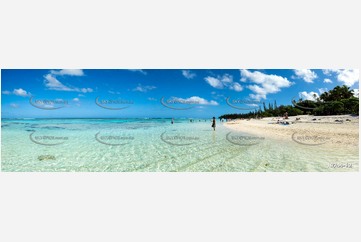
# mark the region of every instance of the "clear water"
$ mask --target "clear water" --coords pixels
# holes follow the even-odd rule
[[[2,119],[1,171],[99,171],[103,172],[122,171],[128,172],[165,171],[227,172],[302,171],[358,171],[359,163],[358,147],[330,147],[325,145],[313,146],[302,145],[292,141],[281,141],[256,137],[246,140],[234,140],[233,137],[250,137],[249,135],[235,132],[218,123],[216,131],[212,130],[210,120],[196,120],[192,123],[188,120],[176,120],[172,125],[170,119],[13,119]],[[349,163],[351,166],[342,166]]]

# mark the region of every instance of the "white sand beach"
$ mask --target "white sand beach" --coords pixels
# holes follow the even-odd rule
[[[280,139],[292,141],[292,136],[299,134],[317,137],[322,137],[327,140],[326,144],[331,145],[341,145],[358,147],[359,135],[359,117],[348,115],[322,116],[301,115],[297,116],[291,116],[287,119],[280,117],[271,117],[259,119],[254,119],[232,120],[224,123],[225,127],[235,130],[255,135],[276,139]]]

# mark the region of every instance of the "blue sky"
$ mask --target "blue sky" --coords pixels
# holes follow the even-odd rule
[[[10,69],[1,71],[2,113],[3,118],[129,118],[161,117],[166,118],[208,118],[228,113],[248,112],[252,107],[261,102],[272,103],[276,100],[278,105],[290,105],[292,97],[307,99],[312,99],[314,94],[318,95],[324,91],[329,90],[338,85],[346,85],[358,92],[359,70],[339,69],[304,69],[300,70],[286,69],[244,70],[234,69],[193,69],[189,70],[175,69],[150,69],[138,70],[94,69],[74,70],[70,69],[56,70],[23,70]],[[242,110],[231,107],[226,102],[227,96],[232,100],[238,100],[237,104]],[[161,103],[162,98],[164,103],[172,108],[167,107]],[[95,104],[96,97],[99,105]],[[246,101],[240,104],[239,100]]]

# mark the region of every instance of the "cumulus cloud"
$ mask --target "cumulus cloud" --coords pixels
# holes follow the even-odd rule
[[[297,69],[295,70],[294,70],[296,77],[297,78],[302,79],[306,82],[309,83],[313,83],[313,80],[317,78],[317,74],[313,71],[309,69]]]
[[[64,76],[62,75],[77,76],[82,76],[84,75],[83,70],[79,69],[63,69],[59,71],[52,70],[49,72],[53,75],[57,75]]]
[[[253,94],[248,95],[253,99],[257,100],[266,99],[266,96],[268,93],[266,89],[261,87],[257,85],[249,85],[248,88],[255,93]]]
[[[7,90],[3,91],[2,90],[2,94],[9,95],[13,95],[11,94],[18,96],[24,97],[28,97],[31,96],[31,93],[21,88],[17,89],[14,89],[12,92]]]
[[[197,76],[196,75],[194,72],[193,72],[189,70],[182,70],[182,75],[188,79],[192,79]]]
[[[238,82],[234,82],[233,80],[233,76],[232,76],[228,74],[224,74],[223,76],[214,77],[210,76],[205,77],[205,81],[211,86],[217,89],[223,89],[227,88],[231,90],[233,90],[239,92],[243,90],[243,88]]]
[[[326,83],[332,83],[332,80],[328,79],[330,78],[325,78],[323,82]]]
[[[75,102],[79,102],[80,101],[79,98],[73,98],[74,103]]]
[[[338,81],[342,83],[342,85],[351,86],[352,86],[356,83],[359,82],[359,69],[324,69],[323,72],[326,75],[330,76],[333,74],[335,74],[337,78]]]
[[[232,90],[239,92],[243,90],[243,87],[238,83],[235,82],[231,84],[229,88]]]
[[[338,81],[339,81],[348,86],[352,86],[353,85],[357,82],[359,81],[359,70],[357,69],[350,69],[348,70],[341,70],[337,71],[337,77]]]
[[[31,93],[24,90],[25,89],[20,88],[18,89],[14,89],[13,94],[18,96],[25,97],[31,96]]]
[[[252,72],[247,70],[242,70],[240,71],[241,75],[241,81],[244,82],[250,81],[248,82],[254,83],[253,85],[249,85],[246,87],[255,93],[251,94],[250,95],[251,98],[257,100],[266,99],[267,94],[273,94],[279,92],[283,88],[290,87],[293,83],[288,80],[288,79],[281,76],[275,75],[270,75],[257,71]]]
[[[146,92],[150,91],[156,88],[155,86],[144,86],[140,84],[139,83],[137,87],[133,89],[133,91]]]
[[[299,97],[303,99],[301,100],[307,100],[316,101],[317,97],[318,99],[319,97],[318,93],[314,92],[309,92],[309,93],[305,91],[301,92],[299,92]]]
[[[324,75],[328,76],[332,76],[333,71],[334,72],[337,72],[339,70],[337,69],[323,69],[322,71]]]
[[[56,77],[51,74],[48,74],[44,76],[44,83],[46,87],[50,90],[61,91],[72,91],[77,92],[88,93],[93,92],[93,89],[91,88],[85,88],[69,87],[60,82]]]
[[[219,105],[218,102],[211,100],[212,101],[207,101],[207,100],[198,96],[193,96],[185,99],[176,97],[171,98],[173,99],[172,100],[185,103],[189,103],[203,105]]]

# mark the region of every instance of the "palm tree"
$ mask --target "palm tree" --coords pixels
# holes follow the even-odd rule
[[[314,92],[313,97],[315,102],[316,101],[318,97],[317,96]]]
[[[325,92],[321,94],[320,99],[324,101],[339,101],[343,99],[347,99],[353,97],[353,92],[348,86],[344,85],[342,87],[338,86],[337,86],[332,90],[328,91],[330,92]]]
[[[320,99],[324,101],[329,101],[330,99],[330,92],[325,92],[320,95]]]
[[[341,88],[341,95],[342,99],[347,99],[353,97],[353,91],[349,89],[351,88],[345,85],[344,84]]]

